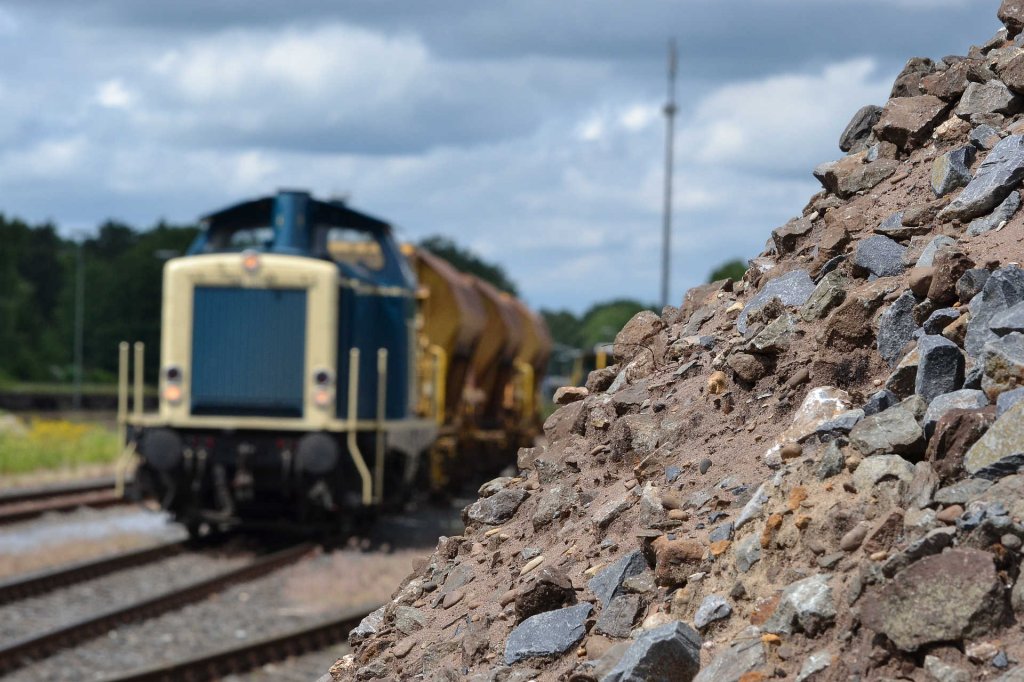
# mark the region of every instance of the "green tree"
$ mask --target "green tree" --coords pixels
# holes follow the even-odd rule
[[[739,259],[733,259],[718,265],[710,274],[708,278],[708,282],[712,282],[728,278],[738,282],[743,276],[747,270],[747,266],[745,262]]]
[[[590,348],[598,344],[613,341],[615,336],[636,313],[652,307],[631,299],[618,299],[595,304],[585,312],[581,319],[580,328],[580,347],[585,348]]]
[[[541,308],[540,313],[546,323],[552,338],[554,342],[565,346],[580,347],[580,319],[568,310],[555,311]]]
[[[458,270],[475,275],[499,289],[513,295],[518,295],[516,284],[507,275],[504,269],[500,265],[488,262],[467,248],[459,246],[449,238],[439,235],[434,235],[427,237],[420,241],[419,246],[447,261]]]

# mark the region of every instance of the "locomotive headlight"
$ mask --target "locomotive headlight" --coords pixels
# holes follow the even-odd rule
[[[180,403],[182,398],[182,390],[180,386],[176,384],[169,384],[164,387],[163,394],[164,399],[169,403],[173,405],[176,405]]]
[[[260,260],[258,252],[250,250],[247,250],[242,253],[242,266],[245,271],[250,274],[254,274],[260,269]]]
[[[321,408],[325,408],[329,406],[331,402],[331,391],[325,388],[318,388],[314,394],[314,401],[317,406]]]

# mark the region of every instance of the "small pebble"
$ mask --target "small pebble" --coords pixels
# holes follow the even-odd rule
[[[868,531],[868,525],[863,523],[859,524],[842,536],[839,543],[842,550],[849,552],[856,550],[863,543]]]
[[[803,453],[803,449],[798,443],[790,442],[783,446],[780,452],[780,456],[784,460],[794,459],[800,457]]]
[[[1008,549],[1015,550],[1019,549],[1022,545],[1022,540],[1018,536],[1011,534],[1004,534],[1001,539],[1001,544]]]
[[[946,524],[953,523],[964,513],[963,507],[959,505],[952,505],[945,508],[936,514],[936,519],[941,522]]]
[[[702,475],[706,474],[709,469],[710,469],[712,465],[712,461],[707,458],[703,458],[699,464],[699,471]]]

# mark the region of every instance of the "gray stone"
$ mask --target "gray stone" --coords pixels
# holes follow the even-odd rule
[[[891,368],[896,366],[902,356],[902,350],[913,338],[917,327],[914,317],[914,309],[917,303],[915,296],[910,290],[906,290],[883,312],[879,319],[879,328],[877,338],[877,347],[881,355]]]
[[[775,354],[783,352],[788,349],[798,321],[792,315],[785,313],[776,318],[751,340],[749,344],[749,349],[755,352],[765,354]]]
[[[1000,138],[998,130],[991,126],[986,124],[982,124],[972,129],[969,138],[970,143],[977,149],[985,151],[992,149],[998,142]]]
[[[857,246],[853,255],[852,264],[878,277],[896,276],[905,270],[903,259],[907,248],[887,237],[880,235],[875,235],[860,241]]]
[[[861,621],[868,629],[886,636],[901,650],[912,651],[934,642],[951,641],[985,636],[1004,622],[1007,612],[1005,589],[997,575],[992,555],[978,550],[954,549],[940,554],[924,558],[897,574],[892,582],[880,589],[868,593],[861,602]]]
[[[791,252],[795,249],[801,238],[807,235],[811,230],[813,226],[813,221],[808,217],[801,217],[792,219],[784,225],[772,231],[772,238],[777,254],[781,255]]]
[[[984,374],[984,368],[982,364],[978,363],[973,366],[965,375],[965,378],[963,388],[978,390],[982,390],[982,381]]]
[[[970,167],[974,160],[975,151],[974,147],[966,146],[945,153],[935,159],[932,166],[931,175],[931,187],[936,196],[940,197],[957,188],[966,186],[972,179]]]
[[[750,632],[745,631],[734,639],[735,643],[727,649],[718,654],[700,673],[693,682],[738,682],[745,674],[763,666],[766,662],[763,645],[760,638],[760,631],[755,628],[749,628]]]
[[[734,525],[731,521],[718,526],[709,533],[709,542],[714,542],[732,539],[734,532]]]
[[[974,178],[962,192],[944,209],[939,213],[939,218],[954,219],[966,221],[988,213],[1005,199],[1012,190],[1016,188],[1024,177],[1024,135],[1011,135],[999,142],[980,165]]]
[[[372,612],[361,620],[358,626],[351,631],[348,636],[348,642],[353,647],[367,638],[375,634],[380,630],[384,623],[386,605],[381,607]]]
[[[940,334],[950,324],[959,318],[961,313],[957,308],[942,308],[931,313],[922,325],[923,334]]]
[[[741,312],[737,319],[737,328],[740,333],[747,333],[747,319],[750,314],[762,308],[770,301],[777,298],[785,306],[802,306],[808,299],[815,289],[815,284],[806,271],[802,270],[794,270],[769,281],[750,300]]]
[[[1024,302],[1012,306],[1008,309],[994,315],[991,320],[989,327],[995,334],[1002,336],[1014,332],[1024,332]]]
[[[882,111],[880,107],[873,105],[866,105],[856,112],[840,136],[839,147],[843,152],[858,151],[864,147],[873,127],[878,121]]]
[[[904,211],[899,211],[888,216],[874,231],[881,234],[889,235],[891,232],[900,230],[903,226]]]
[[[863,409],[865,416],[870,416],[883,411],[899,403],[899,398],[891,391],[884,389],[871,395],[866,403],[864,404]]]
[[[919,364],[915,382],[915,393],[929,402],[940,395],[956,390],[962,386],[964,380],[965,360],[962,352],[953,342],[939,335],[924,335],[918,341]]]
[[[850,431],[850,443],[866,457],[871,455],[892,453],[901,454],[917,454],[923,451],[925,444],[923,431],[912,413],[900,406],[896,406],[865,418]]]
[[[538,614],[525,620],[509,633],[504,654],[504,660],[507,666],[528,658],[550,656],[563,654],[578,643],[586,634],[585,623],[593,608],[590,603],[581,603],[573,606]]]
[[[951,527],[940,527],[932,530],[913,542],[905,549],[889,557],[882,566],[882,574],[889,579],[914,562],[927,556],[931,556],[939,553],[947,547],[951,546],[956,536],[956,529]]]
[[[939,235],[930,240],[922,251],[915,264],[915,267],[929,267],[933,266],[935,255],[941,248],[957,244],[954,239],[945,235]]]
[[[1022,387],[1000,393],[996,403],[997,407],[996,414],[997,418],[1001,416],[1007,411],[1015,405],[1024,400],[1024,387]]]
[[[817,469],[816,474],[819,480],[824,480],[842,473],[845,467],[845,458],[841,450],[834,440],[827,444]]]
[[[987,431],[967,452],[964,458],[964,468],[969,474],[994,480],[1004,475],[1015,473],[1024,457],[1024,402],[1019,402],[1001,415]]]
[[[593,512],[592,519],[595,525],[599,528],[604,528],[611,524],[622,512],[629,508],[631,504],[631,493],[625,493],[618,497],[613,498]]]
[[[409,606],[402,605],[395,608],[394,621],[395,628],[404,634],[409,635],[422,629],[426,623],[426,615],[422,610]]]
[[[958,116],[965,119],[969,119],[974,115],[991,113],[1008,114],[1017,113],[1023,100],[1007,88],[1005,84],[997,80],[992,80],[985,83],[970,82],[954,112]]]
[[[1000,228],[1014,216],[1022,204],[1019,191],[1012,191],[990,214],[975,219],[970,222],[966,231],[967,236],[976,236],[994,229]]]
[[[958,504],[964,506],[977,499],[994,485],[990,480],[976,478],[970,478],[939,489],[934,493],[933,500],[939,504],[948,505]]]
[[[640,550],[635,550],[619,559],[598,573],[588,583],[588,588],[598,598],[602,605],[606,606],[613,598],[623,592],[622,582],[629,577],[637,575],[647,570],[647,564]]]
[[[725,598],[719,595],[712,594],[707,596],[702,602],[695,613],[694,620],[694,625],[698,630],[702,630],[712,623],[721,620],[728,618],[732,613],[732,607]]]
[[[636,594],[624,594],[614,597],[601,612],[595,625],[596,632],[614,637],[623,638],[628,637],[642,605],[640,596]]]
[[[578,497],[574,488],[567,485],[552,486],[541,498],[531,520],[535,531],[567,515],[578,502]]]
[[[691,682],[700,670],[700,653],[702,642],[700,635],[689,626],[680,621],[674,621],[645,631],[636,638],[614,668],[606,675],[600,678],[600,682],[644,682],[650,680],[677,680],[681,682]]]
[[[756,563],[760,560],[761,553],[760,539],[758,533],[753,533],[746,536],[734,545],[734,549],[735,563],[737,568],[741,573],[745,573]]]
[[[829,667],[831,663],[831,654],[827,649],[814,652],[808,656],[801,668],[796,678],[796,682],[804,682],[817,673],[822,671]]]
[[[768,500],[767,488],[768,482],[764,481],[757,489],[751,498],[742,509],[735,523],[735,527],[737,530],[750,521],[760,516],[764,506]]]
[[[782,593],[777,607],[764,625],[765,632],[790,634],[795,630],[801,630],[813,637],[821,633],[831,625],[836,615],[828,574],[818,574],[790,584]]]
[[[969,389],[961,389],[938,396],[930,403],[924,416],[923,425],[926,435],[930,436],[936,424],[943,415],[954,409],[980,409],[988,405],[988,399],[983,391]]]
[[[840,433],[848,433],[865,417],[863,409],[858,408],[846,411],[827,421],[819,425],[815,431],[818,435]]]
[[[994,271],[987,279],[980,293],[973,297],[969,304],[971,315],[967,328],[965,343],[965,351],[972,357],[978,357],[986,343],[995,339],[997,335],[989,329],[989,324],[994,316],[1024,300],[1024,270],[1017,266],[1007,266]]]
[[[831,271],[820,280],[812,293],[800,310],[801,317],[808,322],[823,318],[844,301],[849,282],[848,278],[839,271]]]
[[[1013,332],[988,343],[984,346],[981,357],[981,364],[984,368],[984,375],[982,381],[982,387],[988,395],[997,396],[1002,392],[1009,391],[1024,385],[1024,333],[1018,332]]]
[[[480,499],[465,509],[465,515],[474,522],[491,525],[501,524],[512,518],[519,507],[530,495],[527,491],[520,489],[506,488],[486,498]]]
[[[938,682],[970,682],[971,676],[969,672],[944,662],[936,656],[929,655],[925,657],[924,666],[926,672],[930,675]]]
[[[853,473],[853,482],[858,491],[866,491],[884,479],[894,478],[909,483],[914,479],[914,465],[897,455],[873,455],[865,458]]]
[[[967,303],[975,296],[982,291],[990,275],[990,271],[984,268],[973,268],[966,271],[956,283],[956,289],[958,300],[963,303]]]

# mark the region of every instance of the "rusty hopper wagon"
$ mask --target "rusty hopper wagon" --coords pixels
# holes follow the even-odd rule
[[[385,505],[401,502],[417,484],[443,493],[466,483],[469,475],[489,475],[513,461],[517,447],[531,444],[538,431],[536,397],[552,342],[542,321],[518,300],[412,246],[399,247],[388,224],[336,201],[317,201],[305,192],[283,191],[276,195],[245,202],[204,217],[200,234],[186,256],[169,260],[164,270],[158,412],[144,413],[141,406],[143,347],[135,343],[134,396],[129,396],[129,344],[121,343],[119,409],[130,487],[136,494],[154,497],[194,534],[206,526],[222,527],[250,523],[317,529],[343,526]]]

